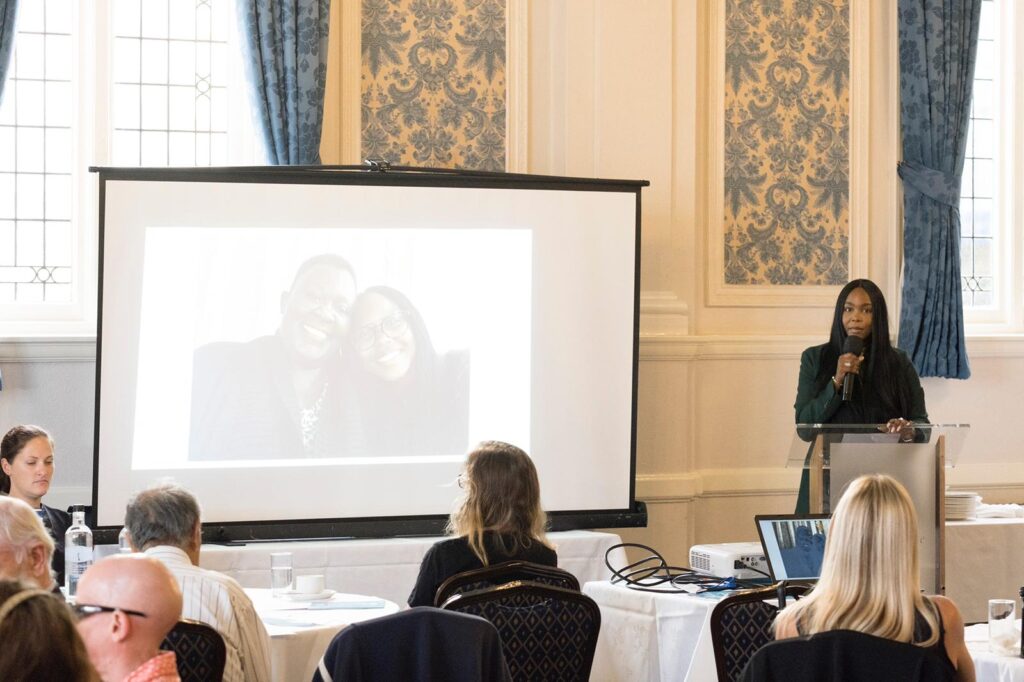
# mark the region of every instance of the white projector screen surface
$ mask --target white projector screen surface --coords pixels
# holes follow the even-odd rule
[[[198,495],[207,523],[256,522],[446,515],[460,492],[455,482],[467,451],[480,440],[499,439],[521,446],[535,460],[547,511],[625,510],[632,504],[637,189],[613,191],[129,179],[105,179],[95,479],[97,525],[120,526],[128,497],[155,482],[172,479]]]

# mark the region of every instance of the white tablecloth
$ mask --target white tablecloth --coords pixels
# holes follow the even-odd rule
[[[347,625],[398,612],[399,606],[392,601],[382,600],[379,608],[309,610],[309,602],[298,602],[273,597],[269,589],[249,588],[245,590],[252,600],[258,614],[263,621],[271,640],[272,679],[276,682],[306,681],[310,680],[326,648],[336,633]],[[332,597],[331,603],[365,603],[375,598],[349,594],[337,594]]]
[[[719,593],[705,597],[682,594],[660,594],[641,592],[602,581],[584,584],[583,592],[595,600],[600,607],[602,622],[591,678],[595,681],[647,682],[678,680],[715,682],[717,677],[709,624],[711,611],[723,595]]]
[[[1005,656],[990,651],[988,640],[988,627],[987,622],[965,628],[965,638],[969,652],[974,662],[978,682],[1024,682],[1024,660],[1018,656]]]
[[[202,545],[200,557],[200,566],[230,575],[244,587],[270,588],[270,552],[292,551],[295,575],[324,574],[326,587],[341,592],[376,595],[404,606],[414,584],[422,558],[430,546],[442,538],[436,537],[362,539],[331,541],[303,541],[272,543],[255,543],[239,546]],[[556,545],[559,566],[575,575],[582,583],[611,577],[604,564],[605,550],[621,542],[619,535],[589,531],[569,531],[549,534],[549,539]],[[613,565],[621,566],[627,563],[625,552],[620,548],[612,556]]]
[[[1015,599],[1019,615],[1022,611],[1018,592],[1024,583],[1024,519],[986,519],[970,521],[946,521],[946,595],[958,605],[966,622],[987,622],[987,601],[993,598]]]

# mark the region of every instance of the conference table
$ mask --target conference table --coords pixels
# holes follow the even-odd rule
[[[730,592],[712,592],[697,596],[681,592],[669,594],[640,592],[604,581],[586,583],[581,590],[596,601],[601,611],[602,621],[591,677],[596,682],[646,682],[683,680],[695,682],[715,682],[717,678],[710,628],[710,616],[714,606]],[[975,664],[978,682],[1024,682],[1024,658],[996,654],[989,648],[987,622],[966,628],[965,635],[969,652]]]
[[[296,680],[310,680],[326,648],[334,636],[345,626],[398,612],[400,607],[395,602],[368,596],[336,593],[329,598],[315,602],[305,601],[293,601],[287,598],[273,595],[269,588],[246,588],[246,592],[252,600],[257,613],[263,622],[270,638],[270,652],[273,682],[290,682]]]
[[[200,554],[200,566],[229,575],[246,588],[270,588],[270,554],[274,552],[291,552],[295,576],[321,574],[325,576],[325,587],[341,592],[376,596],[404,606],[415,582],[423,556],[432,545],[443,538],[427,537],[273,542],[261,542],[230,546],[203,544]],[[559,566],[577,577],[581,583],[606,579],[611,576],[604,563],[605,551],[621,543],[619,536],[612,533],[589,531],[549,532],[548,538],[557,548]],[[627,564],[625,549],[617,548],[609,555],[613,565],[622,566]]]

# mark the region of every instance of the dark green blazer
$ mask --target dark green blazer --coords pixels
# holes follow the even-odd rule
[[[801,357],[797,394],[795,406],[795,423],[850,423],[881,424],[891,419],[902,417],[918,423],[929,423],[924,394],[917,371],[904,351],[894,347],[899,363],[899,373],[902,383],[910,388],[911,406],[908,415],[887,414],[885,408],[873,402],[864,395],[863,384],[858,381],[852,402],[844,405],[840,394],[829,379],[822,387],[818,382],[823,354],[828,344],[806,348]],[[809,474],[805,468],[802,474],[796,509],[796,513],[809,513]]]
[[[802,354],[795,407],[795,423],[832,423],[842,404],[841,396],[830,380],[822,386],[817,385],[818,376],[821,369],[822,355],[828,344],[807,348]],[[891,419],[900,417],[924,424],[928,422],[924,393],[917,372],[906,353],[900,349],[894,348],[900,365],[899,372],[902,382],[910,388],[911,401],[910,414],[886,414],[883,407],[875,405],[863,405],[863,423],[883,423]],[[836,423],[856,423],[842,418]]]

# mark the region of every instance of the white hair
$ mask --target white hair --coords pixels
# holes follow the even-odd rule
[[[8,496],[0,496],[0,547],[7,547],[13,552],[15,560],[19,565],[24,562],[30,549],[41,544],[45,548],[48,564],[52,557],[55,545],[35,511],[26,503],[19,499]]]

